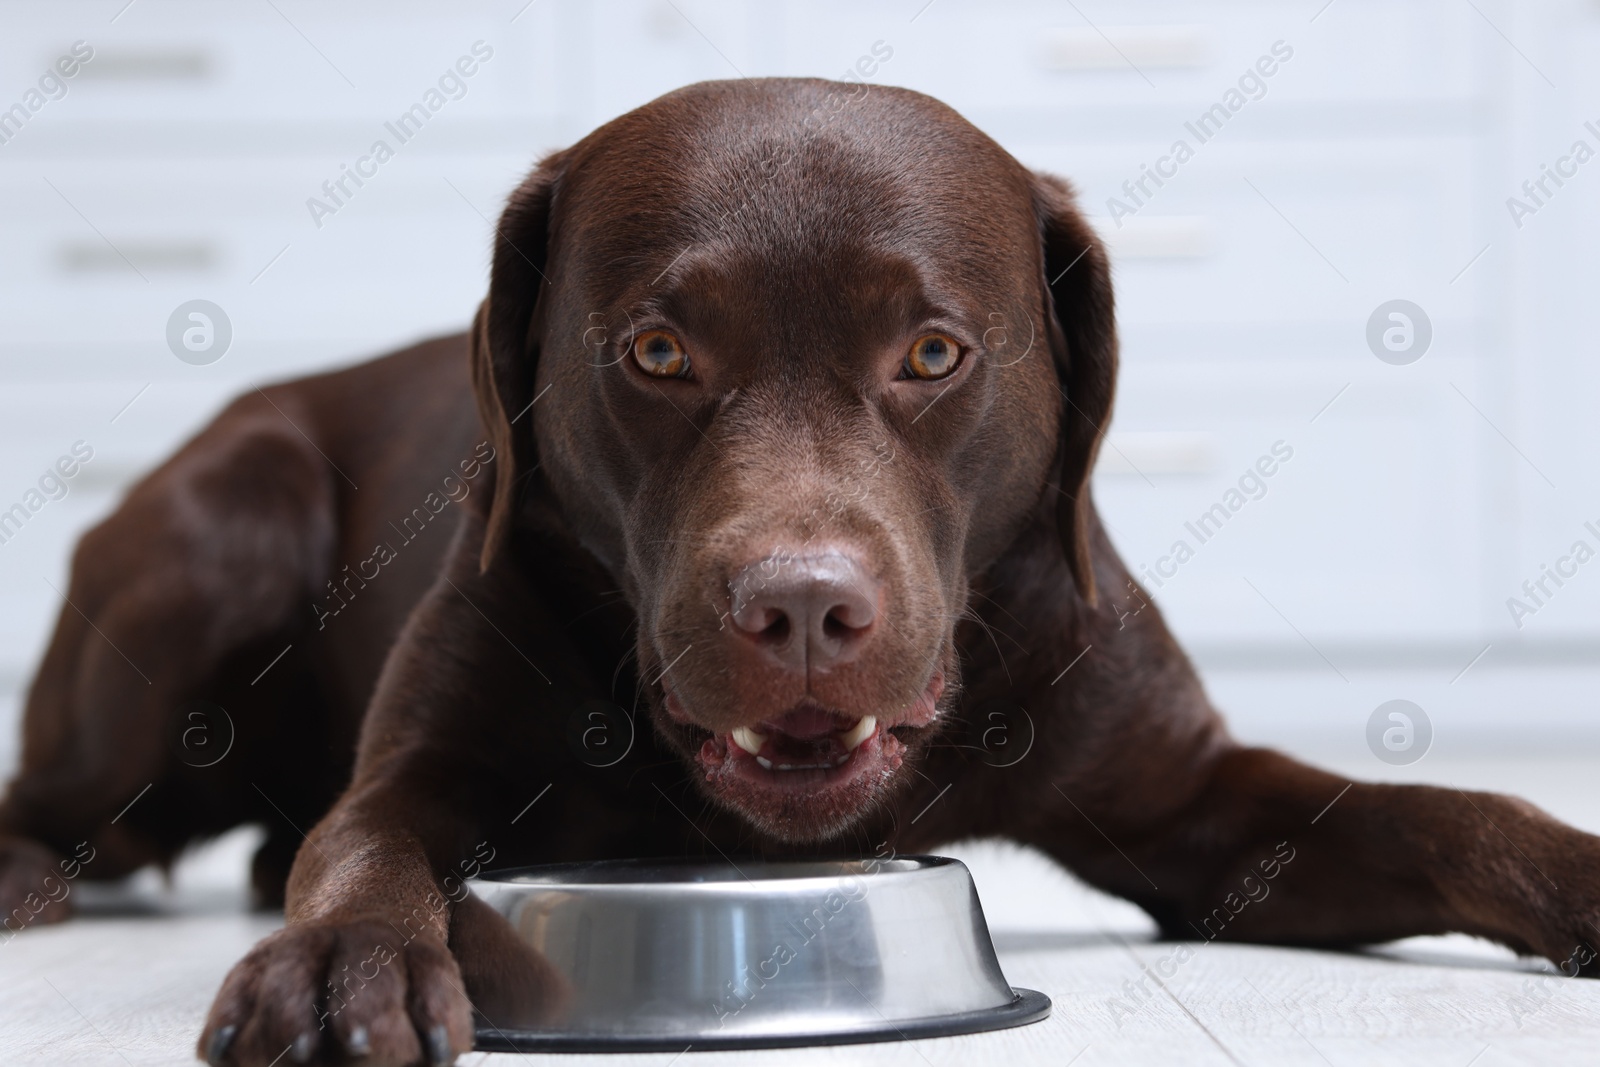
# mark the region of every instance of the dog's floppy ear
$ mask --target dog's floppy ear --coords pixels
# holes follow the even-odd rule
[[[549,285],[545,274],[552,202],[566,161],[565,151],[546,158],[511,196],[498,224],[492,258],[490,292],[477,311],[470,337],[471,372],[482,423],[490,435],[496,456],[496,473],[480,564],[486,570],[508,537],[515,516],[519,481],[538,467],[530,413],[539,349],[535,316],[541,296]]]
[[[1088,483],[1112,408],[1118,355],[1110,266],[1103,244],[1076,207],[1073,190],[1067,182],[1049,175],[1035,174],[1035,203],[1043,249],[1044,286],[1048,294],[1050,344],[1063,400],[1059,437],[1059,491],[1056,499],[1057,519],[1063,550],[1081,596],[1092,607],[1098,602],[1090,550],[1093,507]]]

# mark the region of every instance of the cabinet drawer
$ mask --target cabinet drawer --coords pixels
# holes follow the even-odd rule
[[[1451,385],[1477,397],[1479,379],[1469,361],[1401,377],[1367,354],[1364,362],[1325,360],[1165,362],[1130,368],[1122,380],[1111,445],[1096,477],[1095,492],[1114,543],[1185,641],[1298,644],[1297,628],[1314,642],[1376,643],[1424,634],[1467,639],[1482,632],[1491,619],[1485,552],[1496,534],[1478,473],[1487,442],[1478,416]],[[1154,433],[1206,442],[1201,462],[1138,473],[1139,449],[1123,459],[1114,449],[1120,433],[1147,440]]]
[[[1354,338],[1374,306],[1400,296],[1421,304],[1435,320],[1478,318],[1506,257],[1489,254],[1464,276],[1456,277],[1492,237],[1493,208],[1473,175],[1481,147],[1473,138],[1438,138],[1293,141],[1217,140],[1202,146],[1161,188],[1146,180],[1140,205],[1123,187],[1170,149],[1170,142],[1063,147],[1021,143],[1013,148],[1031,166],[1072,178],[1080,192],[1080,204],[1109,242],[1117,278],[1119,319],[1127,326],[1322,323],[1354,323]]]
[[[1036,127],[1050,127],[1052,113],[1090,114],[1090,121],[1108,129],[1164,116],[1180,122],[1216,103],[1245,76],[1245,112],[1271,102],[1314,105],[1390,103],[1459,104],[1484,93],[1488,28],[1469,7],[1441,1],[1396,5],[1370,0],[1344,0],[1310,24],[1307,13],[1245,0],[1197,5],[1173,2],[1060,4],[1051,2],[937,0],[911,19],[918,5],[894,1],[790,3],[784,13],[785,73],[837,77],[878,39],[893,47],[894,55],[874,80],[927,92],[978,119],[1026,112]],[[1272,46],[1280,40],[1287,60],[1272,60]]]
[[[81,39],[94,51],[57,99],[50,99],[26,122],[28,127],[67,122],[251,122],[359,119],[380,123],[423,103],[430,123],[445,117],[538,117],[560,113],[570,103],[561,91],[566,58],[559,52],[558,5],[536,2],[513,24],[501,5],[458,3],[447,11],[421,3],[317,5],[280,0],[276,5],[222,4],[174,0],[133,5],[110,24],[103,4],[8,5],[6,34],[0,42],[0,67],[31,83]],[[24,145],[33,131],[25,128],[16,140]]]
[[[337,166],[330,159],[156,160],[124,161],[108,172],[28,162],[11,169],[0,190],[19,211],[0,253],[0,301],[8,326],[0,345],[0,368],[26,369],[35,350],[104,345],[107,360],[120,361],[128,345],[142,346],[157,366],[176,362],[164,347],[165,319],[180,303],[200,297],[220,304],[234,322],[234,351],[244,353],[262,342],[345,339],[356,348],[389,339],[463,327],[486,291],[492,222],[530,161],[521,156],[397,157],[318,228],[305,204]]]

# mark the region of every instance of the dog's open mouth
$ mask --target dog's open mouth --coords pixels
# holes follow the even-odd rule
[[[768,832],[788,841],[817,841],[834,837],[876,808],[886,795],[919,736],[928,730],[937,718],[937,704],[945,688],[943,671],[936,671],[919,698],[891,716],[856,715],[823,706],[808,699],[783,713],[721,733],[712,733],[693,724],[669,686],[666,695],[667,714],[683,732],[709,793]]]
[[[898,768],[906,747],[899,737],[881,726],[875,716],[849,717],[813,704],[805,704],[774,719],[705,739],[697,756],[710,781],[734,779],[768,789],[808,793],[825,791],[874,772],[889,773]]]
[[[915,700],[872,715],[829,707],[809,697],[762,720],[715,733],[696,723],[673,685],[664,686],[664,724],[697,769],[709,796],[782,841],[819,843],[837,837],[884,805],[905,762],[916,756],[918,740],[936,726],[947,680],[944,670],[936,668]]]

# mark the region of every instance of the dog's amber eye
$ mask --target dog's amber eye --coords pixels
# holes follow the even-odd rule
[[[916,340],[911,347],[904,362],[903,376],[926,380],[937,380],[948,376],[955,370],[961,359],[961,347],[955,340],[944,334],[928,334]]]
[[[632,353],[636,364],[650,376],[668,378],[679,378],[688,376],[690,360],[681,342],[675,335],[663,330],[650,330],[639,335],[634,341]]]

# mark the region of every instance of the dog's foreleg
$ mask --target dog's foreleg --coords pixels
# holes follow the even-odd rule
[[[1171,938],[1342,946],[1454,931],[1477,935],[1550,960],[1570,974],[1600,974],[1600,838],[1564,825],[1526,802],[1506,796],[1448,788],[1351,782],[1264,749],[1228,747],[1195,769],[1191,789],[1173,788],[1169,803],[1120,802],[1071,783],[1053,782],[1044,799],[1051,812],[1035,841],[1095,884],[1140,903]]]

